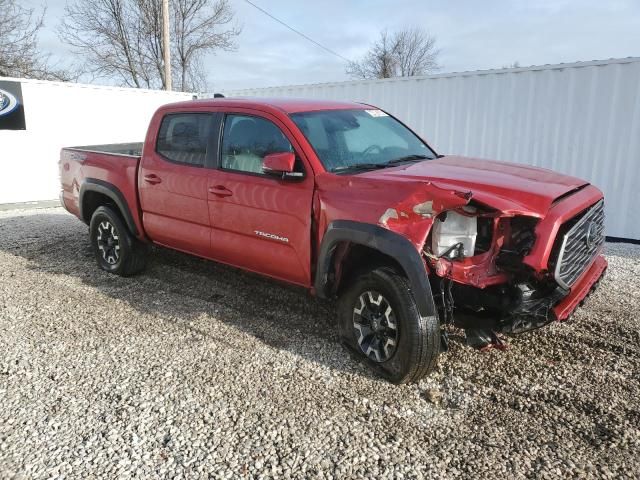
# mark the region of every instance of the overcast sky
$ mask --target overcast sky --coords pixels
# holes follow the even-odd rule
[[[289,0],[252,0],[275,16],[347,58],[356,59],[362,56],[384,27],[393,30],[408,26],[424,27],[436,36],[441,52],[442,72],[497,68],[518,61],[522,66],[636,56],[640,56],[640,0],[386,0],[325,0],[308,2]],[[242,0],[229,0],[236,12],[237,21],[243,27],[236,52],[221,52],[206,58],[211,91],[241,88],[347,80],[344,61],[328,53],[287,29]],[[73,54],[58,40],[55,30],[63,14],[65,0],[24,0],[24,4],[40,7],[47,6],[44,29],[40,37],[40,46],[64,62],[73,61]]]

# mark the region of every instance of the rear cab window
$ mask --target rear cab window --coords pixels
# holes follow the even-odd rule
[[[169,161],[196,167],[203,167],[206,161],[207,153],[207,146],[211,137],[213,115],[204,113],[176,113],[166,115],[161,123],[156,144],[156,152]]]

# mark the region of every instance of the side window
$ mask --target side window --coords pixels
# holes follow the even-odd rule
[[[179,114],[169,114],[164,117],[161,124],[156,145],[156,151],[168,160],[193,166],[204,166],[212,116],[208,114],[194,113],[183,113]]]
[[[262,165],[263,159],[267,154],[294,151],[292,146],[280,129],[272,122],[262,118],[251,116],[230,114],[226,116],[223,133],[221,163],[223,169],[245,172],[263,174]]]

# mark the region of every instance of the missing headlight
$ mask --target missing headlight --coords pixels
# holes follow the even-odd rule
[[[476,239],[475,252],[476,255],[489,251],[492,245],[495,219],[491,217],[478,217],[478,223],[477,228],[478,230]]]
[[[523,258],[531,252],[536,239],[535,228],[539,220],[533,217],[517,216],[511,219],[509,227],[510,234],[505,243],[496,260],[496,264],[501,270],[516,273],[528,273],[528,267],[522,263]]]

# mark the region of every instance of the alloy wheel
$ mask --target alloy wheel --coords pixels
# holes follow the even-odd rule
[[[366,291],[359,296],[353,311],[353,325],[359,347],[364,354],[372,360],[379,363],[389,360],[396,351],[398,342],[398,328],[395,314],[388,300],[380,293],[373,291]]]
[[[110,265],[116,265],[120,258],[120,249],[119,236],[117,230],[111,222],[105,220],[100,223],[97,230],[97,242],[98,248],[101,253],[103,260]]]

